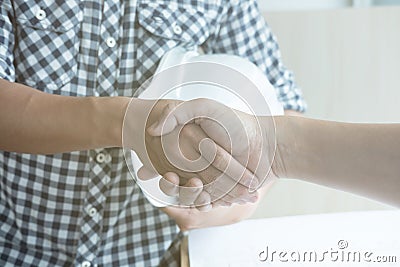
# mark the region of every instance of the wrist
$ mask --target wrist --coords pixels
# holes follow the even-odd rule
[[[93,135],[92,140],[95,140],[95,147],[122,147],[122,131],[125,112],[131,99],[127,97],[105,97],[101,98],[91,97],[89,99],[93,111],[91,120],[93,124]]]
[[[132,98],[125,109],[124,125],[121,126],[121,130],[123,127],[124,135],[123,133],[124,139],[121,144],[121,145],[135,151],[144,151],[145,147],[146,134],[146,129],[155,122],[157,121],[163,111],[164,107],[171,101],[169,100],[149,100],[134,98]]]
[[[275,139],[276,137],[276,148],[274,160],[272,165],[272,169],[275,175],[279,178],[297,178],[300,174],[301,170],[300,166],[305,165],[302,163],[307,161],[304,155],[305,147],[304,141],[306,134],[305,119],[301,117],[289,116],[278,116],[274,117],[276,130]]]

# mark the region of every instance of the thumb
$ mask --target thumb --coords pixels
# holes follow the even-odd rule
[[[137,178],[143,181],[149,180],[159,176],[159,174],[156,169],[151,160],[146,150],[145,149],[137,151],[136,153],[137,157],[133,159],[133,164],[134,168],[138,168],[137,173]],[[139,167],[141,163],[142,167]],[[140,154],[141,151],[145,151],[141,153]]]
[[[167,134],[171,132],[179,125],[184,125],[193,121],[197,118],[202,117],[208,117],[212,113],[213,113],[218,106],[216,106],[216,102],[206,99],[195,99],[193,100],[180,102],[180,103],[173,102],[166,105],[163,110],[158,120],[147,129],[148,133],[153,136],[159,136]]]
[[[173,131],[178,125],[178,121],[176,117],[176,113],[174,112],[176,108],[176,104],[167,104],[163,109],[161,114],[157,121],[152,124],[147,130],[148,133],[153,136],[158,136],[165,135]]]

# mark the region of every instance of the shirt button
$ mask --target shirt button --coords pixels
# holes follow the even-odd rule
[[[163,24],[163,19],[160,17],[154,17],[154,19],[155,23],[159,25]]]
[[[42,20],[46,18],[46,13],[43,9],[39,9],[36,13],[36,17],[38,20]]]
[[[100,164],[105,162],[106,158],[106,156],[102,153],[100,153],[96,155],[96,162]]]
[[[173,30],[175,34],[180,35],[182,32],[182,28],[178,25],[175,23],[173,26]]]
[[[116,40],[112,37],[108,37],[106,41],[106,43],[108,47],[113,48],[116,44]]]
[[[97,212],[96,208],[93,207],[88,210],[88,214],[92,217],[94,217],[97,213]]]
[[[83,261],[85,262],[82,262],[81,266],[84,267],[91,267],[91,262],[87,261]]]

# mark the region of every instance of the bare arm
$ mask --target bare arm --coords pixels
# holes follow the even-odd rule
[[[268,172],[269,168],[268,154],[273,148],[268,141],[271,137],[272,126],[270,117],[256,117],[235,111],[240,115],[241,124],[246,125],[244,132],[233,128],[229,133],[235,146],[241,145],[240,140],[249,140],[247,148],[250,152],[248,163],[261,162],[254,168],[248,164],[250,170],[257,174],[257,177],[266,177],[266,181],[270,180],[275,177],[290,177],[358,194],[400,207],[400,124],[364,124],[333,122],[302,118],[298,116],[282,116],[274,117],[276,127],[277,149],[272,166],[272,172]],[[229,114],[229,109],[213,100],[198,99],[188,101],[187,110],[183,109],[179,112],[173,111],[158,121],[157,125],[167,125],[172,129],[175,125],[192,118],[202,116],[214,119],[207,119],[195,121],[203,130],[219,144],[223,146],[226,141],[215,133],[222,127],[211,121],[215,120],[228,127],[235,122]],[[262,125],[262,133],[258,133],[256,125]],[[215,110],[219,111],[225,115],[219,115]],[[254,121],[260,121],[255,125]]]
[[[400,207],[400,124],[367,124],[345,123],[316,120],[297,117],[276,117],[278,145],[277,157],[273,167],[275,174],[279,177],[290,177],[358,194]]]
[[[178,169],[166,159],[160,137],[149,137],[144,130],[147,122],[155,121],[165,107],[176,101],[170,100],[145,100],[133,98],[117,97],[72,97],[47,94],[20,84],[0,80],[0,150],[23,153],[38,154],[49,154],[108,147],[126,147],[135,151],[143,163],[149,178],[172,171],[179,172],[182,177],[190,178],[194,176],[192,172]],[[199,141],[192,134],[204,135],[203,131],[198,127],[192,131],[186,130],[181,136],[185,142],[186,152],[195,158],[199,158],[197,148]],[[224,170],[223,161],[218,161],[204,169],[199,176],[204,179],[213,175],[222,175],[218,167]],[[246,168],[237,162],[238,176],[231,179],[238,179],[252,181],[252,174],[248,171],[247,177],[241,176]],[[223,159],[226,165],[231,161],[232,155],[220,148],[218,158]],[[174,158],[178,166],[185,160],[180,153]],[[240,197],[246,197],[249,193],[243,190],[233,195]],[[122,144],[122,136],[124,136],[124,144]],[[241,189],[244,185],[238,185]]]
[[[21,152],[36,154],[49,154],[104,147],[121,146],[121,133],[123,117],[130,98],[116,97],[112,98],[78,97],[72,97],[47,94],[17,83],[13,83],[0,79],[0,123],[1,127],[0,136],[0,149],[8,151]]]

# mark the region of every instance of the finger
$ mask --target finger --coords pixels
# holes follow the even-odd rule
[[[229,192],[228,194],[223,192],[223,191],[216,189],[214,189],[212,194],[211,199],[213,199],[213,202],[215,202],[219,200],[223,200],[232,204],[235,203],[239,203],[237,202],[242,201],[242,198],[235,198],[229,195]],[[204,190],[204,191],[208,192],[205,190]]]
[[[211,196],[212,202],[222,198],[227,201],[232,203],[236,203],[242,200],[246,201],[250,199],[253,193],[250,190],[250,189],[238,183],[225,174],[221,174],[220,176],[216,178],[213,182],[204,186],[204,190],[208,192]]]
[[[235,181],[249,188],[254,189],[258,188],[258,180],[252,172],[250,171],[238,161],[229,153],[219,145],[209,139],[203,139],[200,145],[200,152],[203,157],[207,160],[216,168],[225,174],[230,177]],[[215,151],[215,153],[211,153],[208,151]]]
[[[141,161],[142,167],[140,167],[137,173],[139,179],[140,178],[142,180],[148,180],[156,177],[160,175],[159,174],[153,164],[146,150],[145,151],[144,149],[145,153],[141,153],[141,155],[139,158],[140,161],[135,163],[138,165],[139,165]],[[138,158],[134,158],[133,161],[136,161],[137,159]]]
[[[178,196],[179,194],[179,183],[180,179],[178,175],[177,174],[172,172],[169,172],[164,174],[162,179],[160,179],[159,184],[161,190],[166,194],[170,196]]]
[[[254,189],[258,186],[257,181],[252,173],[244,167],[225,150],[207,137],[203,130],[198,126],[190,124],[182,128],[180,134],[178,133],[171,135],[163,136],[163,142],[167,158],[174,167],[187,172],[200,171],[205,168],[209,169],[210,162],[216,166],[221,170],[226,172],[234,181],[238,181],[249,187]],[[204,179],[206,177],[202,176],[205,182],[210,182],[210,179]],[[179,151],[175,151],[179,142]],[[181,159],[185,159],[183,163]]]
[[[175,168],[181,171],[190,172],[196,172],[204,169],[208,167],[210,163],[200,155],[198,146],[202,139],[207,138],[207,136],[200,127],[194,124],[188,124],[184,126],[179,125],[176,130],[169,134],[161,137],[162,145],[164,152],[165,156],[170,164]]]
[[[213,202],[212,206],[216,208],[217,207],[228,207],[232,206],[232,203],[226,201],[222,199],[220,199],[218,200],[214,202]]]
[[[197,118],[204,117],[214,117],[216,112],[220,113],[224,113],[226,109],[226,106],[222,105],[217,102],[210,99],[193,99],[195,100],[186,101],[178,103],[173,103],[169,104],[164,108],[163,112],[158,121],[151,125],[148,129],[149,134],[156,136],[164,135],[170,132],[179,124],[183,125]]]
[[[252,203],[256,201],[257,201],[258,197],[257,198],[258,192],[256,191],[249,191],[249,189],[239,184],[233,188],[228,194],[224,196],[224,198],[226,201],[230,201],[233,203],[237,203],[238,201],[251,202]],[[234,200],[239,200],[237,201]]]
[[[223,173],[219,170],[214,167],[215,166],[210,165],[205,169],[196,173],[199,178],[203,181],[204,185],[207,185],[212,183],[216,181]],[[232,180],[231,178],[230,180]]]
[[[195,207],[200,211],[205,212],[206,212],[212,209],[211,198],[209,194],[207,192],[203,191],[202,191],[194,202]]]
[[[204,191],[208,192],[211,197],[211,201],[214,202],[221,199],[227,202],[234,203],[255,203],[258,199],[258,191],[252,191],[245,187],[239,184],[228,184],[224,181],[232,182],[230,181],[232,180],[226,177],[221,177],[216,180],[213,184],[209,184],[204,186]],[[228,188],[231,190],[227,191],[227,189]]]
[[[211,165],[206,169],[197,173],[198,177],[200,177],[205,184],[205,189],[208,193],[212,193],[212,200],[216,200],[221,199],[227,202],[234,203],[238,203],[243,201],[247,203],[254,203],[257,199],[257,191],[252,190],[240,184],[227,175],[222,173],[222,172]]]
[[[165,135],[171,132],[178,126],[180,121],[186,121],[191,120],[190,116],[191,112],[189,112],[188,108],[182,108],[186,102],[178,103],[173,102],[168,104],[164,107],[160,116],[157,121],[153,123],[150,127],[148,127],[147,131],[150,135],[157,136]],[[180,113],[175,112],[179,106]]]
[[[138,170],[137,175],[140,180],[147,180],[152,179],[158,176],[159,174],[154,171],[152,170],[154,169],[150,169],[145,166],[143,166]]]
[[[206,170],[219,170],[218,173],[223,172],[233,180],[253,189],[258,188],[258,180],[256,179],[254,174],[245,167],[223,148],[207,137],[201,128],[197,126],[188,126],[188,125],[183,128],[184,137],[190,140],[194,144],[199,144],[198,146],[194,145],[190,145],[196,150],[191,153],[196,155],[190,157],[197,159],[193,162],[191,170],[201,169],[205,166],[208,166]],[[210,182],[210,179],[205,179],[204,181]],[[203,174],[201,178],[206,178]],[[186,146],[190,146],[187,142]],[[210,177],[217,177],[216,175]],[[200,170],[198,173],[202,173]]]
[[[239,184],[229,177],[225,175],[220,171],[211,165],[207,169],[197,173],[197,175],[201,178],[203,182],[207,182],[205,183],[203,192],[207,192],[207,193],[212,199],[216,200],[221,198],[226,201],[231,203],[235,203],[234,197],[230,196],[229,193],[233,187]],[[221,185],[221,181],[225,179],[226,183]],[[210,193],[212,193],[213,197],[210,196]],[[222,175],[225,178],[221,178]]]
[[[256,201],[256,197],[252,196],[244,196],[234,197],[229,194],[223,193],[223,192],[218,190],[214,190],[212,195],[211,196],[212,202],[214,203],[220,201],[228,202],[231,204],[253,203]]]
[[[229,177],[222,173],[220,176],[216,177],[214,181],[208,184],[204,185],[204,189],[203,190],[209,193],[211,197],[211,201],[214,202],[222,198],[228,194],[234,187],[237,183],[236,183]]]
[[[257,191],[251,192],[246,188],[240,188],[244,186],[238,185],[240,186],[236,187],[232,190],[226,195],[222,198],[224,200],[233,203],[238,203],[240,204],[241,202],[248,203],[253,203],[257,202],[258,198],[258,193]],[[242,194],[243,190],[246,190],[246,193]]]
[[[191,178],[185,185],[180,187],[179,192],[179,202],[183,205],[192,205],[202,191],[203,189],[203,184],[200,179],[196,178]]]

